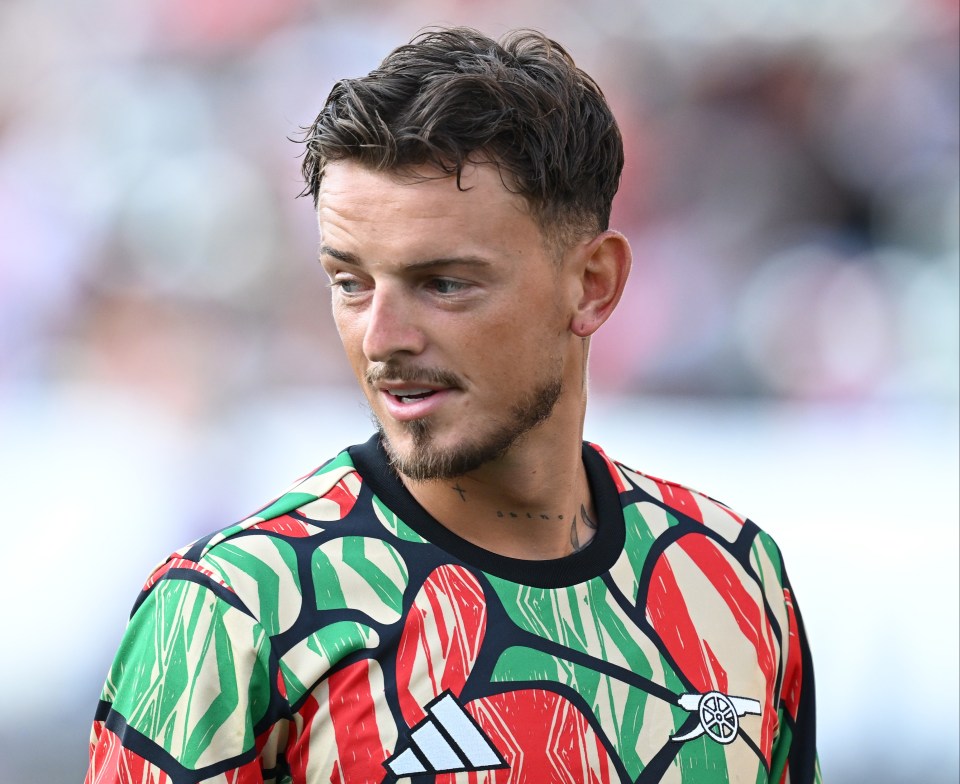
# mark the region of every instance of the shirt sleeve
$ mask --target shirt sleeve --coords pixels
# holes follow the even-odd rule
[[[784,603],[788,628],[782,659],[783,675],[778,713],[779,730],[774,741],[769,781],[778,784],[822,784],[816,745],[816,715],[814,674],[811,653],[800,613],[787,577],[784,571],[782,578]]]
[[[102,692],[91,735],[86,784],[195,782],[259,782],[276,780],[277,749],[282,747],[283,722],[275,720],[272,682],[276,679],[268,635],[231,589],[204,569],[186,566],[168,571],[141,596],[129,623]]]

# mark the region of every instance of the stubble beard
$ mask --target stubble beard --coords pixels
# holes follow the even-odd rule
[[[394,447],[380,422],[376,422],[387,455],[394,470],[413,481],[426,481],[450,479],[464,475],[502,457],[525,435],[550,417],[562,393],[562,378],[559,374],[525,395],[512,406],[509,419],[501,423],[491,432],[482,434],[475,440],[464,439],[450,448],[440,448],[434,441],[433,424],[429,417],[404,423],[404,427],[414,440],[409,454],[402,454]]]

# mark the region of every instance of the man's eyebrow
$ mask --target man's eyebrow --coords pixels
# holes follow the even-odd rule
[[[342,262],[357,265],[360,263],[359,259],[355,254],[345,251],[339,250],[327,245],[322,244],[318,252],[321,257],[325,255]]]
[[[458,265],[478,267],[489,267],[492,262],[481,257],[469,255],[465,256],[443,257],[413,262],[404,266],[405,270],[414,272],[425,269]],[[325,255],[347,264],[359,266],[361,262],[360,258],[352,252],[339,250],[324,244],[320,246],[319,253],[321,257]]]
[[[458,266],[489,267],[491,262],[481,257],[473,256],[464,256],[460,257],[444,257],[413,262],[405,266],[406,270],[413,271],[441,267]]]

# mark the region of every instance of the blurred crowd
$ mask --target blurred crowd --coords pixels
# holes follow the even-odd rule
[[[539,0],[141,0],[3,0],[0,4],[0,445],[5,547],[7,619],[18,640],[33,640],[27,664],[43,677],[23,677],[24,652],[16,645],[0,652],[0,689],[10,704],[0,717],[0,781],[75,781],[83,762],[86,727],[139,580],[163,554],[263,502],[260,482],[291,479],[310,464],[279,465],[289,450],[325,459],[328,447],[306,442],[322,433],[338,448],[366,434],[342,435],[318,401],[354,384],[334,331],[310,199],[301,199],[299,129],[311,123],[336,78],[368,73],[385,53],[428,24],[469,24],[495,35],[517,26],[537,27],[561,42],[607,93],[623,129],[627,162],[612,221],[633,243],[635,267],[621,306],[592,344],[592,385],[601,394],[759,403],[903,404],[942,416],[960,395],[960,224],[958,12],[956,0],[689,0],[682,2]],[[60,740],[66,756],[21,753]]]
[[[427,23],[467,20],[496,34],[509,26],[539,21],[598,79],[615,106],[626,140],[627,164],[613,219],[635,248],[635,269],[623,306],[594,346],[594,387],[628,393],[844,399],[950,399],[958,392],[958,78],[956,9],[946,2],[839,3],[778,4],[779,17],[760,2],[696,2],[671,12],[625,3],[574,4],[474,3],[449,0],[415,4],[226,0],[125,3],[115,0],[65,4],[48,0],[6,0],[0,14],[0,381],[41,385],[88,384],[126,390],[180,418],[201,422],[276,388],[348,383],[329,316],[309,200],[300,199],[298,129],[311,121],[336,77],[366,73],[386,51]]]

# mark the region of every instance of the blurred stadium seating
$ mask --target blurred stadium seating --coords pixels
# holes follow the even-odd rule
[[[4,1],[0,6],[0,463],[6,548],[2,585],[10,625],[0,669],[0,783],[81,781],[88,727],[106,668],[143,576],[168,550],[244,514],[339,446],[364,439],[368,428],[330,319],[309,202],[300,198],[298,128],[309,124],[336,78],[365,73],[391,48],[429,24],[470,24],[493,34],[518,26],[535,26],[563,43],[609,95],[626,136],[627,164],[613,220],[635,247],[635,269],[621,308],[593,346],[592,382],[598,401],[587,435],[637,467],[699,486],[754,516],[782,542],[813,640],[820,688],[823,766],[830,784],[958,781],[958,395],[960,391],[960,175],[958,161],[958,12],[953,0],[690,0],[684,3],[426,0],[421,2],[272,0]]]

